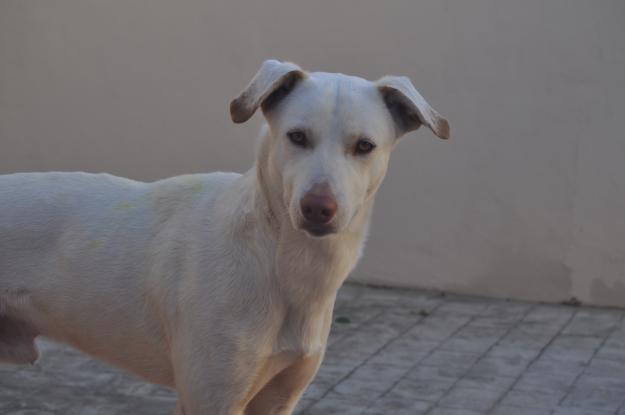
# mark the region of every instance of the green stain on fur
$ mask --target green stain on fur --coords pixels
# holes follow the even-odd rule
[[[203,190],[204,186],[202,182],[197,182],[199,183],[195,183],[190,186],[190,190],[193,194],[201,192]]]

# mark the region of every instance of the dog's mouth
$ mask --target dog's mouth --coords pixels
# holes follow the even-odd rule
[[[333,234],[337,232],[335,226],[328,224],[316,224],[307,222],[303,222],[300,226],[300,229],[304,230],[308,234],[313,237],[319,238]]]

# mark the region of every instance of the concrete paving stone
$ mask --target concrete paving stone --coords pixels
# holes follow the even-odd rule
[[[490,304],[483,311],[478,314],[478,317],[487,317],[496,318],[502,320],[519,321],[524,318],[529,311],[536,305],[531,303],[508,301],[497,301]]]
[[[621,320],[620,325],[611,333],[610,337],[613,338],[618,338],[622,339],[625,338],[625,313],[624,316]]]
[[[438,381],[449,382],[452,384],[459,380],[461,376],[455,369],[447,370],[444,368],[433,366],[424,366],[420,365],[410,370],[406,375],[406,378],[411,379],[430,381]]]
[[[387,385],[375,379],[363,380],[352,378],[348,378],[332,388],[332,393],[348,399],[356,399],[360,403],[365,404],[369,404],[373,402],[383,395],[383,394],[388,387]]]
[[[349,319],[342,323],[333,322],[329,336],[327,346],[329,346],[339,341],[344,338],[357,333],[360,326],[352,323]],[[344,315],[339,317],[344,318]]]
[[[545,323],[539,322],[530,322],[522,321],[515,326],[514,330],[518,332],[524,336],[529,336],[534,339],[541,340],[549,340],[556,336],[562,329],[564,324]]]
[[[472,318],[470,325],[478,327],[489,327],[498,328],[506,330],[509,330],[519,323],[520,319],[521,318],[501,316],[503,317],[491,316],[476,316]]]
[[[346,333],[334,331],[329,334],[328,339],[326,345],[328,348],[334,345],[345,338],[346,334]]]
[[[452,315],[440,316],[435,313],[423,319],[421,323],[410,329],[406,334],[407,337],[413,337],[417,339],[434,340],[444,340],[470,321],[470,317]]]
[[[420,339],[407,333],[393,340],[385,349],[389,349],[392,348],[398,351],[402,349],[409,350],[418,353],[428,353],[438,347],[442,343],[437,340]]]
[[[556,376],[565,379],[573,380],[586,369],[587,365],[581,362],[569,361],[559,361],[551,359],[544,359],[540,357],[531,363],[526,372],[526,373],[543,375]]]
[[[489,306],[488,302],[476,300],[472,301],[464,299],[452,300],[447,299],[441,306],[437,308],[436,313],[438,315],[458,315],[462,317],[470,317],[481,314]]]
[[[408,369],[416,364],[428,356],[428,352],[416,352],[404,349],[387,349],[385,348],[369,359],[369,362],[391,366],[398,368],[404,368]]]
[[[366,361],[368,356],[364,357],[353,354],[351,350],[339,347],[336,347],[332,349],[328,348],[323,359],[323,363],[328,363],[328,365],[322,365],[320,369],[344,372],[345,371],[350,371],[356,367],[359,366]]]
[[[321,400],[316,402],[305,411],[304,414],[309,415],[359,415],[367,409],[367,402],[358,402],[353,399],[347,399],[343,396],[331,392],[331,393],[327,395]]]
[[[615,312],[611,310],[594,310],[588,309],[579,311],[570,322],[563,331],[563,334],[572,335],[577,335],[601,337],[606,337],[615,329],[620,325],[622,315],[621,312]]]
[[[432,411],[428,412],[427,411],[427,415],[483,415],[483,412],[475,411],[463,408],[455,408],[435,407]]]
[[[560,335],[543,351],[542,357],[557,360],[570,360],[585,363],[589,361],[597,351],[603,342],[603,339],[594,337],[571,335]]]
[[[498,345],[509,346],[513,346],[530,350],[542,350],[557,334],[557,329],[551,329],[547,332],[538,333],[526,331],[521,325],[518,325],[510,330],[498,343]]]
[[[614,360],[625,363],[625,338],[618,338],[608,337],[596,353],[594,357],[607,360]]]
[[[501,342],[501,340],[491,348],[484,357],[517,358],[527,360],[534,360],[541,352],[543,347],[526,347],[508,343]]]
[[[338,317],[348,318],[349,323],[344,323],[350,327],[357,327],[369,321],[381,313],[383,309],[375,307],[363,307],[352,305],[347,306],[339,306],[335,308],[333,315],[335,322]],[[334,324],[337,326],[340,324]]]
[[[5,374],[7,374],[23,369],[23,365],[7,364],[3,363],[1,364],[0,365],[0,377],[4,375]]]
[[[528,314],[524,317],[523,321],[525,322],[544,323],[549,324],[562,325],[568,321],[573,316],[577,309],[569,307],[565,307],[554,305],[545,305],[541,304],[539,305],[535,305]]]
[[[459,380],[457,384],[458,387],[463,388],[482,389],[502,393],[508,390],[517,380],[515,377],[509,377],[488,375],[482,376],[474,376],[469,374]]]
[[[554,410],[553,415],[614,415],[614,412],[612,411],[590,410],[570,407],[560,406]]]
[[[480,358],[470,370],[468,374],[475,377],[486,376],[517,377],[524,371],[525,371],[530,362],[530,361],[521,357],[489,357]]]
[[[533,390],[529,391],[525,390],[512,389],[506,394],[501,402],[501,405],[525,408],[550,409],[554,409],[565,395],[564,393],[548,390]]]
[[[380,390],[386,390],[390,384],[393,384],[398,381],[406,375],[410,368],[406,366],[402,367],[391,366],[370,361],[369,361],[356,369],[350,376],[350,378],[365,381],[374,381],[381,385],[385,385]],[[381,379],[385,381],[380,382]]]
[[[57,374],[42,371],[36,367],[30,366],[25,366],[24,369],[14,372],[9,375],[0,376],[0,387],[10,386],[20,390],[29,390],[34,392],[46,389],[49,385],[55,385],[62,381]]]
[[[482,389],[467,388],[455,386],[438,402],[438,406],[442,407],[468,409],[484,413],[494,406],[497,401],[498,401],[504,392],[499,391]]]
[[[562,404],[564,406],[593,410],[614,411],[618,410],[625,400],[625,391],[621,388],[616,389],[603,387],[601,384],[594,388],[576,386],[568,393]]]
[[[379,343],[386,343],[402,334],[405,331],[406,327],[399,328],[394,324],[388,320],[388,315],[380,315],[363,326],[359,331],[365,335],[373,339],[379,339]],[[412,322],[408,326],[415,325]],[[403,325],[406,325],[405,321]]]
[[[374,344],[376,348],[381,346],[390,340],[398,336],[399,332],[382,323],[375,323],[370,321],[360,326],[358,330],[350,334],[339,346],[346,348],[349,343],[354,340],[363,341],[368,341],[369,344]]]
[[[454,334],[454,337],[472,339],[484,337],[495,338],[500,338],[507,334],[507,330],[497,326],[492,326],[476,325],[474,319],[470,323],[462,328]]]
[[[175,408],[175,400],[171,401],[153,401],[145,399],[135,401],[131,406],[127,414],[140,415],[171,415]],[[75,414],[69,413],[67,415],[88,415],[83,412],[77,412]],[[94,415],[101,415],[97,411]],[[118,415],[121,412],[117,412]]]
[[[344,357],[348,357],[350,356],[355,359],[363,361],[372,356],[382,348],[388,340],[377,338],[370,338],[364,333],[359,333],[342,340],[334,344],[330,347],[327,348],[328,352],[335,353],[339,356]]]
[[[335,370],[329,366],[322,366],[313,380],[311,384],[315,384],[318,388],[323,389],[330,389],[341,381],[349,375],[353,369],[349,371],[343,373]]]
[[[112,381],[100,388],[103,393],[114,393],[124,395],[143,397],[148,397],[166,399],[175,399],[175,392],[173,389],[158,385],[151,384],[130,376],[115,376]]]
[[[13,410],[30,408],[39,406],[36,402],[32,402],[30,398],[31,396],[28,390],[19,387],[3,386],[0,389],[0,406],[1,414],[5,414]],[[50,410],[53,410],[57,408],[51,407]],[[63,408],[63,405],[58,405],[62,408]],[[53,406],[56,403],[52,403]]]
[[[103,415],[126,414],[147,414],[168,415],[172,413],[176,401],[142,399],[138,397],[118,395],[101,395],[94,390],[58,385],[50,385],[49,389],[42,393],[34,393],[27,391],[19,406],[23,409],[36,409],[43,412],[48,412],[60,415],[79,415],[92,414]]]
[[[370,415],[412,415],[425,414],[431,406],[431,403],[412,399],[404,399],[386,395],[376,401],[371,407],[367,408],[363,414]]]
[[[576,387],[589,389],[594,388],[600,388],[619,389],[625,391],[625,377],[615,376],[601,376],[593,375],[588,373],[584,373],[579,377],[578,377],[575,383]]]
[[[416,379],[404,378],[395,385],[387,394],[390,397],[400,399],[415,399],[428,402],[436,402],[454,385],[454,381],[450,380]]]
[[[454,336],[444,341],[441,345],[441,349],[446,350],[465,351],[477,353],[481,354],[488,350],[493,345],[506,333],[505,329],[490,327],[467,325],[454,334]]]
[[[396,339],[382,349],[370,359],[371,362],[380,363],[391,366],[404,367],[410,367],[416,364],[425,358],[432,350],[438,346],[439,342],[424,340],[416,340],[412,338],[403,338],[401,337]]]
[[[391,309],[383,312],[371,321],[372,324],[379,324],[387,328],[387,330],[392,330],[395,336],[399,335],[422,320],[423,316],[418,311],[395,309]]]
[[[443,369],[452,376],[460,377],[460,376],[468,371],[475,363],[479,357],[479,354],[467,352],[468,353],[463,352],[444,350],[439,350],[437,349],[421,361],[420,365],[425,366],[431,366]]]
[[[338,291],[336,300],[335,304],[337,307],[339,306],[352,304],[357,301],[359,297],[360,297],[366,292],[368,288],[366,286],[358,284],[344,284]]]
[[[556,373],[552,374],[539,373],[533,372],[534,373],[525,372],[520,378],[514,387],[516,390],[527,391],[542,391],[546,390],[553,391],[564,394],[569,390],[575,381],[575,376],[560,376]]]
[[[376,391],[380,393],[380,394],[389,388],[387,382],[391,383],[390,379],[380,376],[376,376],[367,370],[362,370],[361,366],[334,386],[333,390],[337,390],[341,388],[344,390],[353,390],[366,389],[371,392]],[[397,374],[395,378],[397,379],[401,378],[401,374]],[[380,382],[380,379],[384,379],[386,382]]]
[[[592,359],[587,368],[585,373],[591,375],[607,377],[615,377],[621,379],[625,378],[625,362],[616,360],[612,360],[597,358]]]
[[[489,412],[489,415],[551,415],[552,413],[551,409],[538,408],[518,407],[503,405],[497,405],[493,410]]]
[[[313,400],[317,400],[329,392],[334,386],[334,384],[330,384],[325,382],[321,382],[316,380],[311,383],[305,391],[303,395],[303,399]]]

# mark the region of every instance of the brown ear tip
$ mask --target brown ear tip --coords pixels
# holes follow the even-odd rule
[[[438,122],[436,134],[439,138],[444,139],[446,140],[450,138],[450,127],[449,123],[446,119],[442,118]]]
[[[231,118],[234,123],[242,123],[246,121],[250,118],[244,109],[244,107],[241,103],[239,98],[232,100],[230,106],[230,112]]]

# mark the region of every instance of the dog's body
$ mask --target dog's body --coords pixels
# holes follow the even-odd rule
[[[389,154],[398,137],[424,123],[442,138],[448,135],[447,124],[403,78],[384,78],[376,83],[336,74],[306,73],[293,64],[267,61],[245,91],[231,106],[233,121],[246,121],[260,105],[269,123],[262,134],[255,166],[245,174],[221,173],[182,176],[146,184],[104,174],[66,173],[26,173],[0,176],[0,361],[27,363],[38,358],[33,339],[40,334],[63,342],[129,370],[153,382],[175,387],[180,397],[176,414],[289,414],[322,361],[337,290],[356,263],[364,244],[374,195],[384,176]]]

